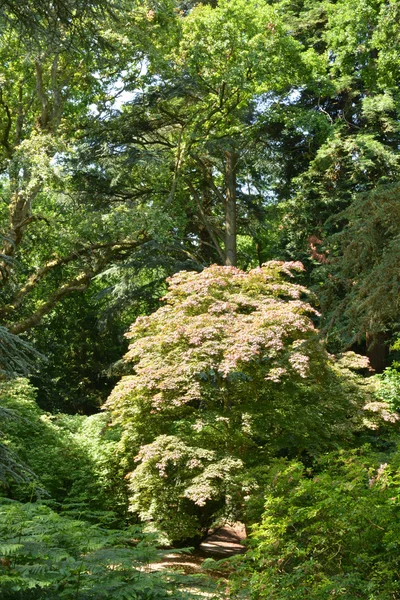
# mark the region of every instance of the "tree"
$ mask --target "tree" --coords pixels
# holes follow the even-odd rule
[[[355,318],[356,310],[354,300],[366,272],[372,273],[368,262],[361,265],[351,253],[355,251],[352,234],[363,244],[352,221],[367,197],[377,199],[380,194],[383,208],[386,185],[396,187],[399,177],[399,154],[398,105],[395,89],[399,71],[392,49],[396,42],[395,23],[399,3],[388,4],[379,1],[367,4],[360,2],[355,10],[344,2],[310,4],[301,8],[289,2],[297,38],[314,47],[321,55],[330,56],[325,68],[330,81],[318,95],[306,87],[295,101],[299,109],[315,108],[326,121],[319,143],[309,154],[308,165],[304,164],[301,151],[292,155],[290,179],[286,187],[286,200],[282,207],[282,217],[285,224],[282,239],[285,253],[305,261],[315,289],[321,290],[323,325],[330,337],[333,348],[345,347],[357,340],[365,344],[374,368],[382,370],[387,359],[387,336],[393,322],[382,302],[382,312],[375,302],[376,313],[368,312],[370,326],[363,318]],[[388,248],[382,236],[375,246],[375,272],[384,273]],[[344,327],[341,319],[337,320],[339,306],[347,304],[353,316]],[[307,119],[299,124],[306,139],[312,132],[311,121]],[[380,323],[381,330],[377,331],[374,323]]]
[[[101,0],[97,0],[93,2],[83,2],[80,0],[73,0],[67,3],[60,0],[53,2],[44,2],[36,0],[31,0],[21,5],[17,0],[2,0],[0,7],[0,15],[4,19],[16,29],[20,28],[24,29],[33,37],[42,34],[49,34],[49,30],[53,26],[57,27],[56,23],[61,24],[65,27],[77,26],[82,23],[85,17],[97,17],[99,12],[107,6]]]
[[[236,264],[237,212],[243,233],[249,232],[248,224],[263,204],[262,194],[243,192],[255,188],[245,156],[260,142],[257,105],[268,100],[268,95],[285,96],[297,85],[310,78],[315,64],[312,52],[303,53],[300,44],[294,41],[276,10],[269,6],[235,0],[235,2],[219,2],[216,6],[200,5],[179,15],[179,5],[171,3],[175,8],[166,24],[167,9],[145,9],[142,20],[150,39],[145,50],[147,62],[132,100],[123,109],[121,114],[104,122],[103,135],[111,150],[105,158],[103,146],[95,142],[99,160],[113,185],[107,188],[103,176],[97,180],[104,192],[142,201],[151,196],[153,208],[158,202],[174,220],[172,232],[181,236],[182,244],[204,264],[213,263]],[[161,26],[169,28],[170,37],[161,48],[158,33]],[[126,89],[132,89],[130,79],[138,64],[133,63],[124,77]],[[126,166],[127,174],[115,174],[115,158]],[[238,210],[238,199],[243,202]]]
[[[103,16],[107,19],[103,26],[111,23],[107,11],[103,13],[97,4],[71,3],[68,7],[55,2],[47,14],[45,5],[41,6],[29,28],[27,22],[14,18],[13,9],[29,16],[36,3],[12,8],[9,4],[1,6],[9,17],[3,24],[0,52],[5,70],[0,79],[0,162],[2,203],[0,211],[0,285],[2,298],[0,313],[2,348],[0,355],[1,372],[24,374],[34,371],[34,358],[38,357],[28,343],[45,346],[32,331],[66,299],[87,290],[96,275],[112,263],[124,260],[148,238],[141,219],[137,219],[139,212],[122,215],[121,207],[125,201],[101,207],[92,194],[90,202],[84,202],[71,183],[71,159],[76,154],[83,131],[94,125],[97,117],[89,111],[93,101],[105,102],[118,75],[115,71],[116,41],[101,30],[99,19]],[[43,352],[52,354],[55,348],[48,345]],[[80,406],[80,410],[93,411],[93,401],[90,409]],[[122,344],[114,356],[121,355]],[[99,371],[109,366],[104,361]]]
[[[385,343],[390,337],[390,331],[397,332],[400,314],[399,299],[400,284],[398,266],[399,262],[398,197],[399,187],[398,183],[390,185],[379,185],[367,192],[356,195],[347,209],[337,215],[336,220],[342,223],[341,230],[326,240],[325,247],[329,252],[329,260],[323,267],[326,282],[320,298],[326,311],[325,319],[329,324],[329,328],[339,333],[351,343],[358,341],[367,331],[372,348],[369,349],[372,365],[379,373],[384,369],[389,348]]]
[[[211,155],[217,150],[225,166],[221,176],[225,182],[225,211],[224,262],[228,265],[236,265],[236,196],[238,164],[243,143],[241,136],[251,124],[244,117],[252,102],[268,92],[279,92],[295,84],[303,67],[303,77],[307,71],[299,47],[287,32],[277,13],[273,8],[255,3],[237,2],[219,2],[216,7],[200,6],[193,10],[183,23],[183,33],[176,61],[193,82],[198,93],[198,100],[193,102],[190,121],[183,131],[181,143],[183,152],[196,160],[200,165],[215,193],[217,186],[213,182],[215,163],[212,159],[204,166],[204,156]],[[279,70],[276,65],[279,60],[281,64]]]
[[[236,517],[241,514],[244,496],[252,493],[264,464],[276,454],[313,456],[339,442],[349,431],[349,416],[355,412],[355,391],[350,382],[346,388],[325,351],[309,315],[316,312],[301,298],[307,293],[306,289],[287,280],[296,271],[303,270],[300,263],[272,262],[246,273],[236,268],[212,266],[199,273],[181,272],[170,279],[165,305],[148,317],[139,317],[128,332],[131,344],[124,361],[132,364],[133,374],[122,378],[105,405],[111,411],[114,423],[122,426],[122,451],[126,458],[126,468],[134,469],[130,475],[131,506],[144,520],[153,522],[172,539],[201,538],[216,517]]]

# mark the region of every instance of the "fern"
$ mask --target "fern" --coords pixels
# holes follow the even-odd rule
[[[180,588],[186,580],[178,573],[155,572],[148,569],[149,563],[159,560],[162,553],[156,548],[154,540],[143,534],[137,526],[123,530],[112,530],[58,514],[42,503],[21,504],[15,501],[0,499],[0,597],[4,600],[99,600],[111,598],[115,600],[180,600],[196,597]]]

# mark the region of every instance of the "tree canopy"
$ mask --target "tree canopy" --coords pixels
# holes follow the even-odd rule
[[[154,572],[145,563],[159,560],[157,545],[198,545],[212,529],[240,520],[250,537],[248,555],[216,566],[222,589],[205,588],[212,597],[256,600],[289,598],[387,600],[398,597],[396,538],[400,388],[399,163],[400,0],[145,0],[0,1],[0,596],[6,600],[90,600],[103,597],[143,600],[199,598],[202,583]]]

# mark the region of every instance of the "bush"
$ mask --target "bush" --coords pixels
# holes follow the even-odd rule
[[[213,521],[218,515],[221,510],[224,516],[235,520],[235,515],[227,513],[226,498],[233,498],[240,490],[238,474],[242,476],[243,464],[239,459],[227,457],[218,460],[218,454],[214,451],[195,447],[186,443],[180,437],[161,435],[151,444],[145,446],[141,449],[137,458],[140,464],[130,475],[131,509],[139,514],[142,521],[155,521],[161,530],[167,533],[171,540],[185,540],[186,543],[199,544]]]
[[[380,375],[376,376],[379,381],[379,387],[378,394],[380,398],[388,404],[391,409],[400,412],[400,371],[395,367],[389,367]]]
[[[95,509],[102,510],[111,510],[122,515],[126,512],[126,501],[125,486],[118,462],[117,448],[118,432],[109,429],[106,415],[95,415],[91,417],[63,415],[51,415],[41,410],[36,403],[36,392],[26,379],[16,379],[0,383],[0,407],[10,417],[1,424],[3,446],[14,458],[15,464],[19,465],[17,473],[25,473],[26,477],[15,477],[15,473],[5,468],[5,461],[3,457],[4,473],[2,488],[3,494],[21,501],[26,501],[37,494],[50,497],[60,503],[82,503],[90,513]]]
[[[391,600],[400,596],[399,570],[400,566],[399,542],[400,536],[400,455],[384,456],[371,452],[367,446],[357,450],[332,453],[321,459],[313,470],[307,469],[298,461],[278,460],[269,469],[268,482],[265,488],[265,510],[261,523],[253,528],[249,552],[234,576],[232,597],[256,600],[326,600],[339,597],[345,600]]]

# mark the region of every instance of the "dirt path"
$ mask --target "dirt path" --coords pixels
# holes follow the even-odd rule
[[[202,572],[202,564],[206,558],[222,559],[231,556],[245,552],[245,548],[243,542],[246,536],[244,526],[239,523],[231,525],[226,525],[212,532],[200,546],[200,547],[189,554],[174,552],[173,551],[165,555],[162,561],[150,565],[151,570],[159,570],[177,569],[183,572],[187,575],[196,575]],[[199,581],[199,585],[190,584],[190,588],[186,588],[200,598],[217,599],[223,597],[219,593],[203,589]],[[208,575],[210,584],[215,583],[222,578],[220,573],[214,576]]]
[[[244,553],[245,549],[243,542],[246,536],[244,526],[239,523],[231,525],[226,525],[212,532],[200,546],[190,554],[174,552],[172,551],[164,556],[162,561],[151,565],[154,570],[158,570],[167,569],[173,567],[178,567],[189,573],[196,573],[200,571],[202,562],[207,558],[223,559],[236,554]]]
[[[236,523],[232,525],[226,525],[216,530],[206,538],[206,539],[200,546],[199,552],[206,557],[218,558],[222,558],[238,554],[244,553],[245,549],[243,543],[246,537],[245,528],[241,523]]]

